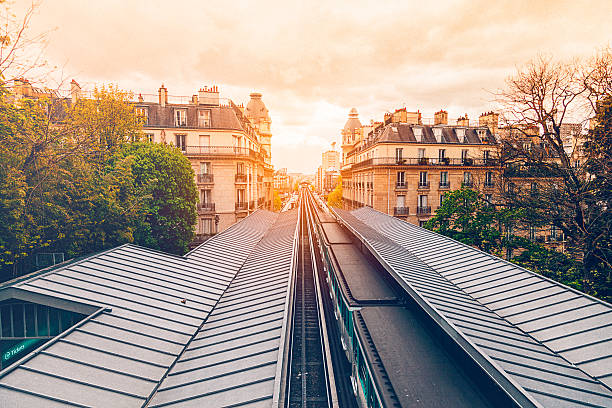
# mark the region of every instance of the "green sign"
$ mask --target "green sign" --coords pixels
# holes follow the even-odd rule
[[[2,362],[6,362],[14,357],[19,355],[30,349],[34,345],[42,339],[26,339],[2,352]]]

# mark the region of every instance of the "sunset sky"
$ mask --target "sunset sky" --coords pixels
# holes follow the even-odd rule
[[[493,92],[504,86],[504,79],[520,65],[541,52],[561,58],[592,55],[596,49],[610,44],[612,40],[612,1],[430,1],[331,1],[294,3],[287,1],[125,1],[44,0],[32,22],[31,31],[38,32],[50,30],[45,59],[57,66],[56,77],[76,79],[86,90],[108,82],[138,93],[155,94],[163,81],[171,95],[191,95],[204,85],[219,85],[221,96],[246,104],[252,91],[260,91],[273,119],[272,160],[276,168],[286,167],[291,171],[313,173],[321,161],[321,154],[333,141],[340,142],[340,131],[352,106],[358,109],[362,123],[381,119],[384,112],[402,107],[423,112],[424,117],[431,117],[438,109],[446,109],[453,120],[467,112],[471,120],[492,107]],[[16,3],[16,11],[30,3],[23,0]]]

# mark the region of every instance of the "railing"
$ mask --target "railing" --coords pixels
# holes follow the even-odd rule
[[[407,188],[407,184],[404,182],[396,182],[396,189],[405,189]]]
[[[244,211],[248,209],[248,203],[246,202],[237,202],[236,201],[235,206],[236,211]]]
[[[257,177],[257,181],[259,182],[263,182],[263,176],[259,175]]]
[[[214,212],[215,210],[215,203],[201,203],[197,205],[197,208],[199,212]]]
[[[210,174],[207,173],[203,174],[199,174],[197,175],[197,179],[198,183],[213,183],[214,181],[214,179],[213,174]]]
[[[485,180],[484,187],[485,188],[494,188],[495,186],[496,185],[492,182],[486,182]]]
[[[239,173],[235,175],[235,182],[240,183],[246,183],[247,181],[247,176],[248,175]]]
[[[405,216],[409,215],[409,208],[407,207],[394,207],[394,215],[397,216]]]
[[[462,183],[463,186],[468,187],[473,187],[474,184],[473,181],[469,180],[469,181],[464,180]]]
[[[430,187],[430,182],[428,181],[419,181],[418,188],[419,189],[429,189]]]
[[[450,188],[450,182],[448,181],[440,181],[439,184],[439,188],[443,188],[447,189]]]
[[[418,206],[417,209],[417,214],[420,215],[426,215],[431,214],[431,206]]]
[[[227,146],[184,146],[182,150],[184,154],[191,155],[216,156],[228,156],[248,158],[259,160],[263,160],[263,155],[260,153],[248,148]]]
[[[370,166],[476,166],[480,167],[485,166],[491,166],[489,167],[499,166],[499,160],[495,159],[451,158],[407,158],[397,159],[394,157],[381,157],[379,158],[370,158],[357,163],[352,164],[352,168],[355,169]]]

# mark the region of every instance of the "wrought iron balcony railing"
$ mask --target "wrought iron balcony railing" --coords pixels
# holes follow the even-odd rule
[[[431,206],[418,206],[417,209],[417,214],[420,215],[426,215],[431,214]]]

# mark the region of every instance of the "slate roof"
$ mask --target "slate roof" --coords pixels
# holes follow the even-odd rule
[[[0,373],[0,400],[12,407],[85,406],[141,407],[153,396],[160,402],[164,392],[169,396],[172,382],[178,379],[177,370],[186,367],[187,358],[205,350],[208,336],[220,320],[233,314],[237,324],[243,315],[257,312],[247,306],[255,292],[238,296],[241,286],[252,280],[278,279],[277,293],[259,293],[260,298],[271,304],[282,295],[283,276],[289,273],[287,259],[291,259],[293,232],[288,224],[296,225],[295,211],[281,217],[277,214],[260,210],[209,240],[183,258],[132,245],[124,245],[72,264],[39,274],[10,286],[29,293],[46,295],[105,307],[91,316]],[[274,318],[270,315],[260,320],[249,319],[254,331],[265,332],[278,324],[277,318],[285,313],[285,308],[277,306]],[[272,247],[276,250],[277,259],[261,256]],[[195,361],[210,364],[210,360],[191,360],[192,368]],[[232,301],[242,305],[238,310],[233,307]],[[249,366],[246,359],[240,363],[241,367]],[[247,388],[239,395],[250,395]],[[234,351],[233,356],[237,358],[242,355]]]
[[[338,214],[343,223],[360,235],[362,240],[372,247],[393,270],[399,280],[414,291],[474,344],[479,352],[491,361],[540,405],[553,407],[576,406],[612,406],[612,392],[610,388],[612,323],[610,305],[592,298],[495,257],[442,236],[366,207],[351,212],[337,210]]]
[[[205,129],[223,129],[247,131],[239,119],[235,110],[230,106],[191,105],[179,104],[169,104],[164,107],[156,103],[148,103],[144,102],[135,104],[135,106],[147,107],[148,113],[147,123],[144,128],[151,127],[176,128],[175,123],[175,109],[183,109],[187,111],[186,122],[186,129],[191,128],[199,128],[198,123],[198,110],[210,110],[211,114],[210,119],[210,126]]]
[[[418,143],[434,144],[438,143],[434,133],[434,128],[442,129],[441,143],[453,143],[482,144],[495,143],[495,139],[489,130],[486,128],[486,134],[482,141],[478,133],[478,128],[472,127],[460,127],[465,130],[466,141],[458,135],[459,127],[439,125],[435,126],[423,125],[413,125],[402,123],[393,123],[387,125],[376,134],[370,143],[383,143],[385,142],[396,143],[400,142],[405,143],[417,143],[417,139],[415,135],[414,129],[418,128],[422,129],[422,142]]]

